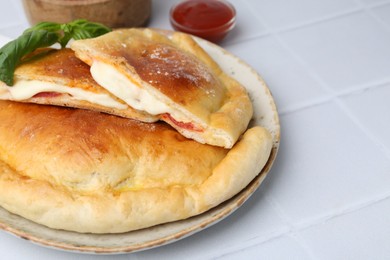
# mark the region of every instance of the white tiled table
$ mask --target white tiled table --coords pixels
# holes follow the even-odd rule
[[[248,63],[260,73],[269,85],[279,109],[282,128],[282,139],[278,158],[266,181],[247,203],[227,219],[195,235],[166,246],[132,254],[106,257],[101,255],[98,259],[324,259],[390,259],[390,41],[390,0],[231,0],[238,12],[237,27],[221,45]],[[0,259],[96,259],[93,255],[80,255],[41,247],[0,231]],[[19,0],[0,0],[0,34],[10,37],[16,37],[28,26]],[[149,26],[170,29],[168,18],[168,9],[177,0],[154,0],[153,17]]]

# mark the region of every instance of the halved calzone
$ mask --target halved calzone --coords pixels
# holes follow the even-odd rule
[[[8,86],[3,82],[0,81],[0,100],[7,100],[64,106],[88,109],[104,112],[121,116],[134,118],[148,122],[156,121],[157,117],[129,107],[126,103],[114,96],[104,88],[98,85],[91,75],[89,66],[77,58],[71,49],[61,49],[61,50],[46,48],[48,49],[39,49],[25,58],[23,63],[17,67],[14,76],[14,86]]]
[[[125,29],[114,31],[96,38],[74,41],[70,47],[75,50],[76,56],[90,65],[93,78],[102,86],[132,107],[162,119],[187,137],[202,143],[231,148],[246,129],[253,113],[251,102],[245,88],[222,71],[209,55],[187,34],[175,32],[168,35],[152,29]]]
[[[190,217],[201,213],[232,197],[244,188],[262,169],[269,157],[272,141],[268,131],[260,127],[250,128],[231,150],[209,145],[204,145],[184,137],[166,123],[146,123],[87,110],[38,105],[18,102],[0,101],[0,206],[11,212],[52,228],[81,232],[102,233],[111,233],[124,232]]]

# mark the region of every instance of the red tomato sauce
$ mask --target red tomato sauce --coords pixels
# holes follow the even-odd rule
[[[215,42],[220,40],[225,37],[226,33],[233,28],[235,21],[235,10],[233,6],[223,1],[215,0],[188,0],[180,3],[173,8],[171,12],[171,21],[174,28],[184,32],[193,34]]]

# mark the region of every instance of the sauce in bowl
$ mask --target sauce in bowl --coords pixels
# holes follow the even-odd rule
[[[170,21],[174,29],[187,33],[192,34],[213,42],[220,42],[235,25],[235,18],[236,12],[234,7],[228,2],[221,0],[188,0],[179,3],[172,7],[170,13]]]

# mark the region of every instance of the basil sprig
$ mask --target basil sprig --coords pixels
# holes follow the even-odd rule
[[[101,24],[87,21],[88,20],[81,19],[63,24],[51,22],[42,22],[24,31],[22,35],[0,48],[0,81],[4,82],[9,86],[13,85],[14,72],[17,66],[21,61],[24,56],[39,48],[48,47],[56,43],[60,44],[62,48],[65,48],[68,42],[72,39],[78,40],[80,39],[93,38],[104,34],[112,30],[111,29]]]

